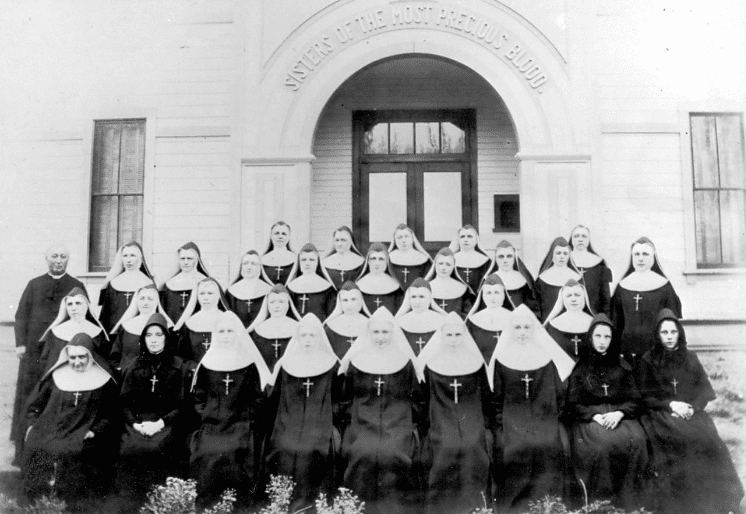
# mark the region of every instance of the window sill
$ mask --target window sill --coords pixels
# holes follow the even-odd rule
[[[682,273],[686,277],[687,284],[695,284],[700,280],[727,280],[738,277],[746,277],[746,268],[714,268],[710,269],[700,269],[686,270]]]

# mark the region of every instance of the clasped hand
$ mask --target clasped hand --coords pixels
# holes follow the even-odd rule
[[[164,428],[165,424],[162,419],[157,421],[153,422],[146,421],[141,423],[134,423],[133,426],[139,433],[147,437],[150,437],[161,431]]]
[[[689,404],[685,402],[675,401],[670,401],[670,407],[672,411],[672,416],[686,420],[690,420],[694,413],[693,407]]]
[[[593,416],[593,421],[599,424],[604,428],[610,430],[614,429],[618,426],[624,415],[621,411],[615,411],[604,414],[597,414]]]

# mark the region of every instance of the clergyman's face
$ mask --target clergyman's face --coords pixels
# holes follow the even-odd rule
[[[83,372],[87,369],[90,359],[88,351],[85,348],[76,346],[69,346],[67,351],[68,353],[68,362],[71,368],[77,372]]]
[[[59,276],[65,274],[69,259],[69,253],[65,248],[60,246],[61,247],[53,247],[48,250],[45,256],[49,272],[52,276]]]

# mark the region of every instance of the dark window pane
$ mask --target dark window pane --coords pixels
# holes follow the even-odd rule
[[[415,123],[416,154],[435,154],[439,152],[439,125],[437,122],[431,123]]]
[[[494,195],[494,213],[495,217],[494,228],[494,232],[520,232],[520,199],[519,195],[513,194],[507,194],[503,195]]]
[[[106,271],[110,268],[117,250],[117,230],[118,196],[98,196],[92,198],[91,209],[90,258],[90,271]]]
[[[120,196],[119,213],[119,246],[130,241],[142,241],[142,196]]]
[[[92,194],[112,194],[117,193],[117,184],[119,169],[119,157],[120,147],[121,127],[115,124],[104,122],[97,122],[95,130],[92,178]]]
[[[718,264],[722,263],[721,256],[720,225],[719,218],[718,191],[703,190],[694,192],[695,214],[695,229],[697,245],[697,262],[700,264]]]
[[[463,153],[466,151],[465,140],[466,135],[465,131],[454,124],[449,122],[441,123],[442,153]]]
[[[389,138],[388,133],[388,123],[379,123],[374,125],[369,129],[365,131],[364,137],[363,150],[364,154],[387,154]]]
[[[414,136],[413,123],[390,123],[390,154],[410,154],[414,153]]]
[[[145,155],[144,122],[122,124],[120,159],[119,188],[119,193],[124,194],[141,194],[143,190],[143,182]]]

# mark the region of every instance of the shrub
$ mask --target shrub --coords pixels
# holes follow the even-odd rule
[[[35,500],[32,504],[21,507],[18,501],[0,493],[0,512],[7,514],[65,514],[67,506],[65,502],[52,495],[51,497],[43,496]]]
[[[140,508],[139,514],[197,514],[196,501],[197,497],[196,488],[196,483],[193,479],[185,480],[168,476],[165,485],[156,486],[148,495],[148,502]],[[203,514],[227,514],[233,512],[233,506],[236,500],[235,491],[229,489],[223,493],[219,502],[211,508],[205,510]]]
[[[351,490],[341,487],[339,490],[339,494],[334,497],[332,504],[328,504],[326,499],[323,494],[320,494],[315,503],[317,514],[362,514],[364,511],[364,502],[360,502],[357,496],[353,494]]]

